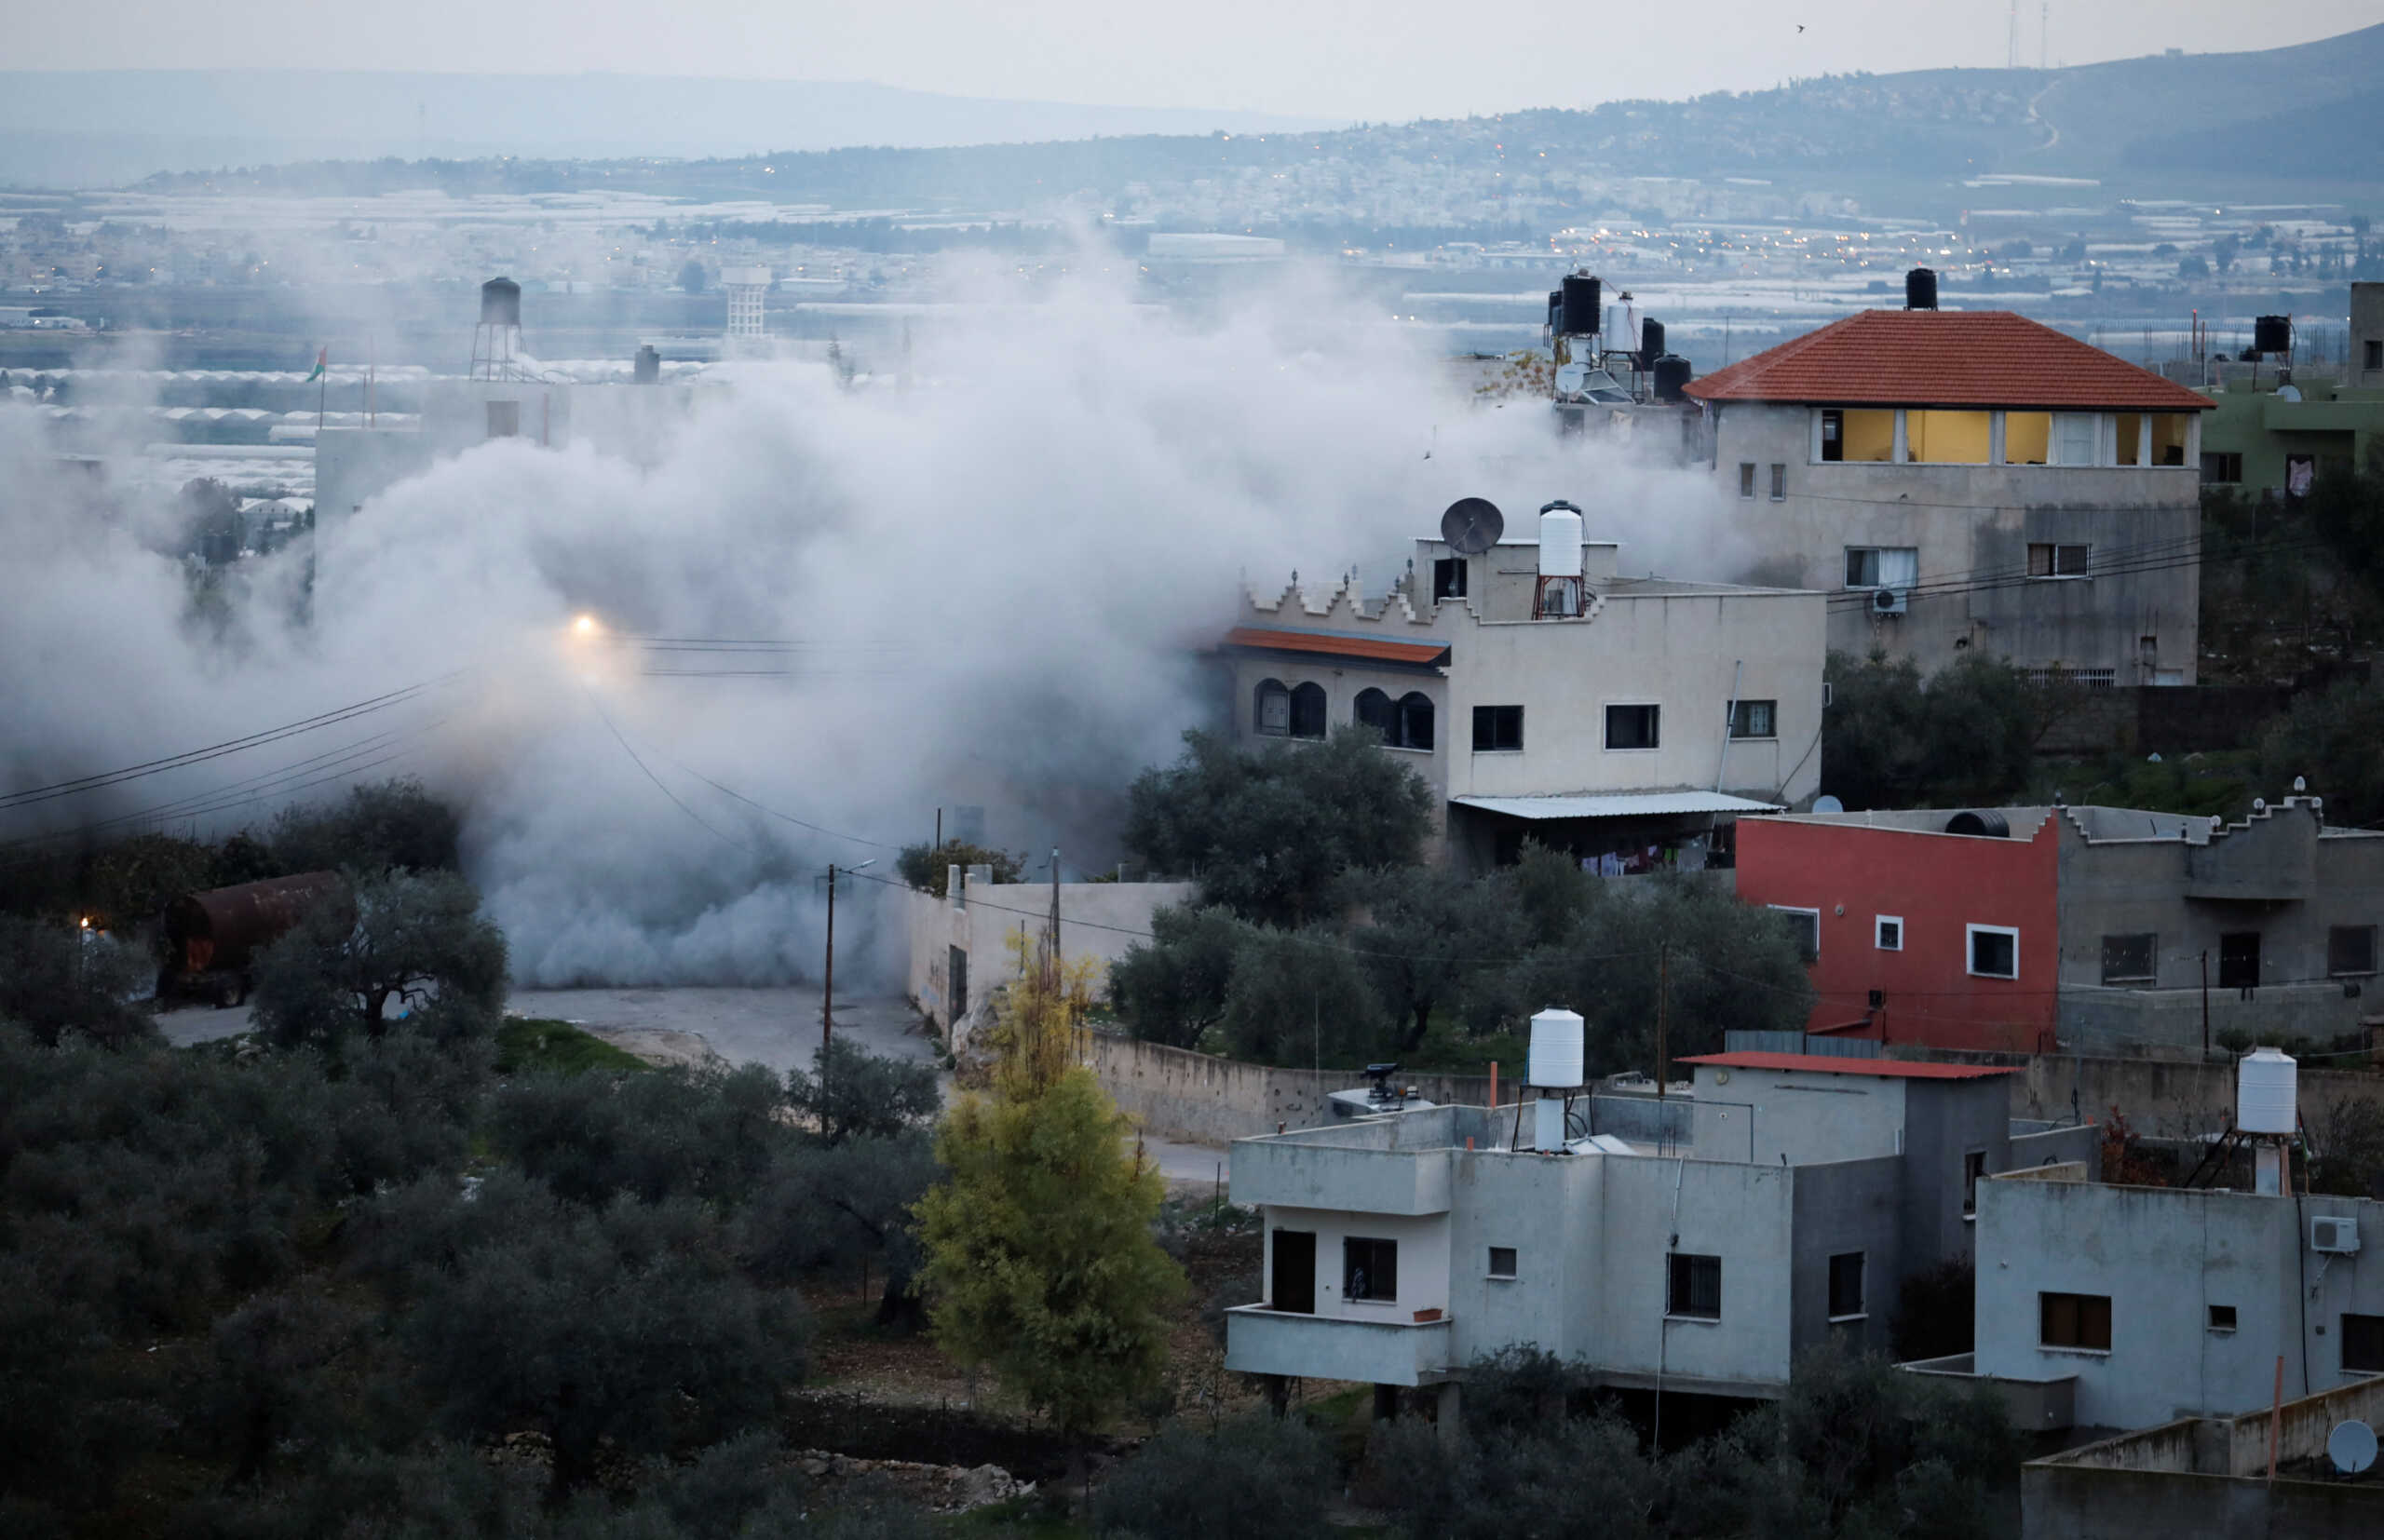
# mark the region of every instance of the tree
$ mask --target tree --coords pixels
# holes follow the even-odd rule
[[[389,1029],[392,1006],[419,1019],[419,1025],[441,1036],[486,1036],[494,1031],[502,1008],[507,973],[504,935],[479,912],[479,895],[454,872],[391,873],[354,884],[354,908],[328,900],[309,907],[298,925],[258,954],[255,963],[255,1019],[275,1043],[333,1042],[355,1031],[376,1039]]]
[[[1145,1540],[1204,1540],[1212,1535],[1232,1535],[1240,1540],[1303,1540],[1325,1533],[1327,1498],[1334,1490],[1334,1463],[1328,1444],[1301,1422],[1281,1423],[1262,1415],[1232,1421],[1212,1432],[1179,1423],[1161,1431],[1104,1479],[1092,1511],[1097,1533],[1124,1533]]]
[[[1238,953],[1252,938],[1253,929],[1224,907],[1165,906],[1153,912],[1151,940],[1134,942],[1110,968],[1110,999],[1136,1037],[1175,1047],[1194,1047],[1223,1015]]]
[[[740,1206],[779,1154],[798,1141],[787,1121],[783,1087],[767,1069],[751,1064],[738,1067],[518,1076],[489,1110],[489,1135],[497,1151],[568,1201],[599,1207],[624,1194],[652,1204],[674,1197],[698,1201],[723,1211]]]
[[[133,1002],[145,989],[151,968],[147,961],[109,936],[26,918],[0,914],[0,1022],[19,1022],[47,1044],[56,1045],[63,1035],[79,1033],[105,1044],[121,1044],[155,1034],[147,1010]]]
[[[1500,874],[1474,881],[1437,866],[1348,873],[1340,889],[1345,905],[1366,915],[1351,931],[1351,941],[1375,982],[1376,995],[1403,1020],[1396,1040],[1401,1052],[1412,1052],[1423,1043],[1435,1009],[1454,1003],[1460,991],[1493,960],[1517,953],[1525,926],[1513,883]]]
[[[941,1103],[935,1067],[872,1054],[847,1039],[835,1038],[814,1056],[815,1077],[796,1069],[788,1074],[787,1100],[795,1111],[811,1118],[822,1141],[832,1146],[855,1137],[890,1138],[933,1116]]]
[[[863,1135],[835,1145],[784,1149],[761,1178],[739,1220],[738,1256],[751,1276],[766,1285],[790,1285],[815,1269],[844,1276],[873,1270],[882,1281],[877,1324],[912,1330],[921,1320],[921,1302],[914,1286],[921,1261],[913,1209],[939,1175],[931,1142],[925,1131],[914,1128],[889,1135]]]
[[[912,888],[946,898],[951,867],[988,866],[992,869],[991,880],[998,884],[1016,883],[1023,869],[1020,856],[955,839],[937,844],[923,844],[903,847],[897,858],[897,871]]]
[[[1125,843],[1156,871],[1198,873],[1205,902],[1224,905],[1246,919],[1282,925],[1324,917],[1331,885],[1348,869],[1407,867],[1420,860],[1434,806],[1429,790],[1407,766],[1382,751],[1371,730],[1346,726],[1321,745],[1290,744],[1243,751],[1221,736],[1189,732],[1184,753],[1172,767],[1146,770],[1131,786]]]
[[[1367,1062],[1385,1051],[1391,1039],[1392,1020],[1381,1005],[1362,958],[1340,936],[1325,926],[1293,931],[1259,925],[1237,951],[1218,1027],[1225,1049],[1235,1057],[1279,1064]]]
[[[690,257],[680,269],[677,281],[680,288],[690,295],[702,293],[706,286],[707,274],[700,261]]]
[[[1127,1125],[1090,1071],[1073,1060],[1076,990],[1049,966],[1030,971],[1004,1000],[993,1092],[965,1094],[944,1116],[934,1149],[947,1174],[916,1205],[926,1262],[920,1277],[937,1341],[947,1354],[965,1364],[985,1366],[1073,1440],[1090,1433],[1104,1416],[1145,1395],[1158,1382],[1166,1364],[1167,1311],[1185,1291],[1185,1277],[1151,1236],[1164,1189],[1155,1167],[1121,1146]]]
[[[2367,681],[2346,679],[2323,691],[2298,695],[2283,716],[2269,726],[2260,744],[2260,781],[2270,788],[2287,788],[2297,776],[2323,798],[2325,819],[2336,826],[2364,826],[2384,817],[2384,688]]]
[[[273,858],[285,872],[349,869],[374,876],[388,871],[426,871],[456,870],[459,866],[460,817],[453,807],[430,794],[418,780],[408,777],[352,788],[345,800],[330,808],[286,809],[272,825],[270,843]]]
[[[1852,809],[1867,809],[2000,802],[2023,789],[2032,769],[2034,743],[2042,730],[2046,700],[2020,670],[2001,661],[1968,655],[1924,682],[1913,661],[1876,655],[1859,662],[1845,653],[1831,653],[1826,668],[1834,700],[1824,724],[1822,787]]]

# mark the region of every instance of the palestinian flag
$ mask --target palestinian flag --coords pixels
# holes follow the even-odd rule
[[[327,368],[328,350],[327,345],[318,351],[318,356],[312,371],[302,383],[311,383],[325,374]]]

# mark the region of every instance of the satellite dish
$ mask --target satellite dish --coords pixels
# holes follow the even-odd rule
[[[1504,525],[1503,516],[1495,505],[1483,498],[1467,496],[1452,504],[1444,513],[1441,524],[1442,538],[1456,551],[1464,555],[1483,554],[1496,545],[1503,534]]]
[[[1823,794],[1816,799],[1810,810],[1815,813],[1834,814],[1844,812],[1844,805],[1841,800],[1832,794]]]
[[[1556,391],[1564,394],[1578,394],[1586,387],[1590,372],[1589,366],[1583,363],[1572,362],[1560,367],[1555,371],[1554,381]]]
[[[2328,1453],[2337,1470],[2345,1476],[2359,1475],[2374,1466],[2378,1452],[2377,1436],[2368,1424],[2356,1418],[2337,1424],[2330,1434],[2327,1443]]]

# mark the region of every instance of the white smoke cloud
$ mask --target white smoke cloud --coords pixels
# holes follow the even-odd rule
[[[954,280],[959,306],[916,338],[908,385],[879,377],[849,389],[818,364],[738,366],[642,468],[589,447],[494,443],[440,465],[319,530],[310,622],[296,617],[301,556],[280,557],[229,591],[212,624],[194,620],[181,568],[94,519],[54,475],[14,477],[0,496],[1,790],[43,784],[169,754],[454,672],[461,676],[418,701],[267,748],[0,821],[0,838],[184,796],[390,728],[402,757],[371,773],[416,772],[466,806],[467,864],[509,938],[522,983],[760,983],[815,974],[823,864],[870,858],[889,876],[894,844],[928,838],[938,806],[985,805],[994,842],[1097,871],[1118,858],[1114,819],[1127,782],[1212,709],[1198,651],[1232,620],[1238,573],[1268,582],[1358,568],[1375,594],[1453,497],[1486,493],[1525,534],[1530,508],[1562,494],[1588,508],[1592,537],[1630,532],[1625,568],[1719,576],[1709,478],[1632,466],[1588,440],[1557,441],[1538,402],[1493,411],[1470,401],[1446,369],[1302,275],[1198,328],[1135,303],[1122,278],[1077,276],[1015,306],[1016,276],[991,265]],[[786,653],[650,654],[618,637],[779,639]],[[40,463],[27,413],[0,413],[0,457]],[[840,955],[864,956],[871,903],[839,901]],[[644,669],[785,668],[784,678],[653,677]],[[210,817],[209,832],[269,817],[272,801]],[[859,840],[813,831],[732,800],[703,776],[778,812]],[[604,638],[574,639],[571,617],[601,616]]]

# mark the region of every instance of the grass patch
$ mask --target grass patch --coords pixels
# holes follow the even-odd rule
[[[497,1031],[495,1069],[506,1074],[536,1070],[573,1075],[593,1070],[620,1071],[646,1071],[653,1065],[562,1020],[508,1017]]]

